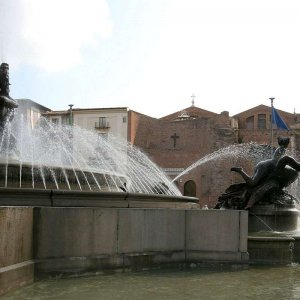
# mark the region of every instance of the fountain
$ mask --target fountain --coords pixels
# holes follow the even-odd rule
[[[219,198],[215,208],[218,209],[245,209],[249,210],[249,231],[271,230],[276,231],[289,231],[297,229],[298,210],[296,208],[297,199],[285,190],[297,179],[300,168],[300,164],[291,156],[285,155],[286,149],[289,143],[289,138],[280,138],[279,136],[278,141],[279,146],[274,152],[272,158],[261,161],[257,164],[254,170],[254,174],[251,178],[241,167],[232,167],[230,171],[238,173],[243,178],[245,182],[231,185]]]
[[[255,167],[253,176],[249,176],[241,167],[232,167],[230,171],[238,173],[245,182],[232,185],[219,197],[215,209],[237,209],[249,211],[248,226],[248,249],[250,262],[258,263],[287,264],[293,262],[299,262],[300,256],[300,240],[299,233],[297,232],[299,212],[296,207],[299,202],[296,198],[287,191],[287,188],[297,180],[300,169],[300,164],[292,157],[284,154],[289,143],[289,138],[284,138],[278,137],[278,147],[274,152],[271,158],[259,162]]]
[[[248,243],[249,261],[255,263],[285,264],[300,261],[300,238],[298,229],[299,205],[299,201],[294,195],[299,196],[299,190],[298,173],[300,170],[300,164],[293,157],[285,155],[289,143],[289,138],[278,138],[279,147],[276,149],[266,145],[260,145],[252,143],[233,145],[218,150],[205,156],[194,163],[175,178],[174,181],[196,168],[201,166],[204,171],[213,167],[222,169],[226,166],[238,165],[242,165],[248,169],[251,165],[256,165],[254,172],[254,176],[250,177],[241,167],[231,167],[232,174],[236,174],[243,177],[244,182],[230,185],[224,192],[220,191],[214,209],[225,211],[231,210],[248,211]],[[228,176],[224,180],[225,185],[229,186],[229,180],[236,182],[235,178]],[[213,185],[217,191],[223,183],[218,181],[218,185]],[[219,161],[220,165],[216,165]]]
[[[88,192],[98,198],[102,193],[105,197],[113,195],[117,198],[131,197],[140,199],[147,198],[149,202],[163,199],[167,202],[187,203],[188,206],[197,204],[197,199],[188,197],[182,197],[180,192],[177,188],[167,177],[160,168],[138,149],[125,141],[112,136],[108,140],[92,132],[83,129],[77,126],[64,126],[53,124],[46,119],[42,118],[34,129],[30,128],[22,116],[17,110],[17,102],[9,96],[9,85],[8,64],[2,63],[0,70],[0,106],[1,110],[0,127],[1,132],[0,147],[0,186],[2,194],[10,190],[21,189],[35,191],[45,190],[50,191],[52,200],[54,195],[70,193],[77,196],[79,192]],[[14,203],[8,199],[4,201],[2,196],[1,204]]]
[[[76,126],[58,126],[42,118],[34,129],[30,128],[22,116],[16,110],[16,105],[9,95],[8,67],[6,64],[1,79],[1,98],[3,113],[0,141],[0,220],[2,231],[0,247],[1,260],[0,267],[0,294],[44,276],[74,276],[80,274],[98,274],[101,270],[153,267],[171,264],[177,265],[203,262],[244,264],[248,264],[247,241],[247,212],[228,211],[199,210],[198,199],[181,196],[179,191],[163,172],[138,149],[124,141],[110,136],[108,140]]]
[[[99,270],[124,268],[154,264],[185,261],[187,256],[185,244],[186,218],[193,219],[192,212],[201,213],[197,198],[182,196],[180,192],[160,168],[138,149],[125,141],[110,135],[108,139],[76,126],[62,126],[54,124],[41,117],[33,129],[17,109],[17,102],[9,96],[9,65],[3,62],[0,69],[0,222],[2,228],[0,250],[1,261],[0,266],[0,295],[9,290],[31,282],[35,279],[53,274],[73,274],[95,272]],[[235,234],[238,240],[241,234]],[[233,256],[238,251],[233,249]],[[240,232],[240,227],[234,227]]]

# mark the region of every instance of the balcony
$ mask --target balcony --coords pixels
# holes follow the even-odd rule
[[[105,120],[105,121],[103,120],[99,120],[101,121],[95,122],[95,129],[108,129],[110,128],[109,123],[109,122]]]

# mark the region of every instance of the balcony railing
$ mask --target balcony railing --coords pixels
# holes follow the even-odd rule
[[[100,122],[95,122],[95,129],[106,129],[110,128],[109,123],[108,121],[98,121]]]

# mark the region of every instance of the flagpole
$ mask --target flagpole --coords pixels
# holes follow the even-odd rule
[[[269,98],[271,101],[271,121],[270,119],[271,127],[270,125],[271,129],[270,127],[271,131],[271,148],[273,144],[273,102],[275,98],[271,97],[273,98]]]

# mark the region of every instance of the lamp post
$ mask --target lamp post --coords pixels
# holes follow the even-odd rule
[[[70,121],[69,122],[72,127],[73,125],[73,112],[72,107],[75,105],[72,104],[67,105],[70,107]]]
[[[270,122],[271,126],[270,125],[271,133],[271,147],[273,144],[273,102],[275,98],[274,97],[270,97],[272,98],[269,98],[271,102],[271,118]]]

